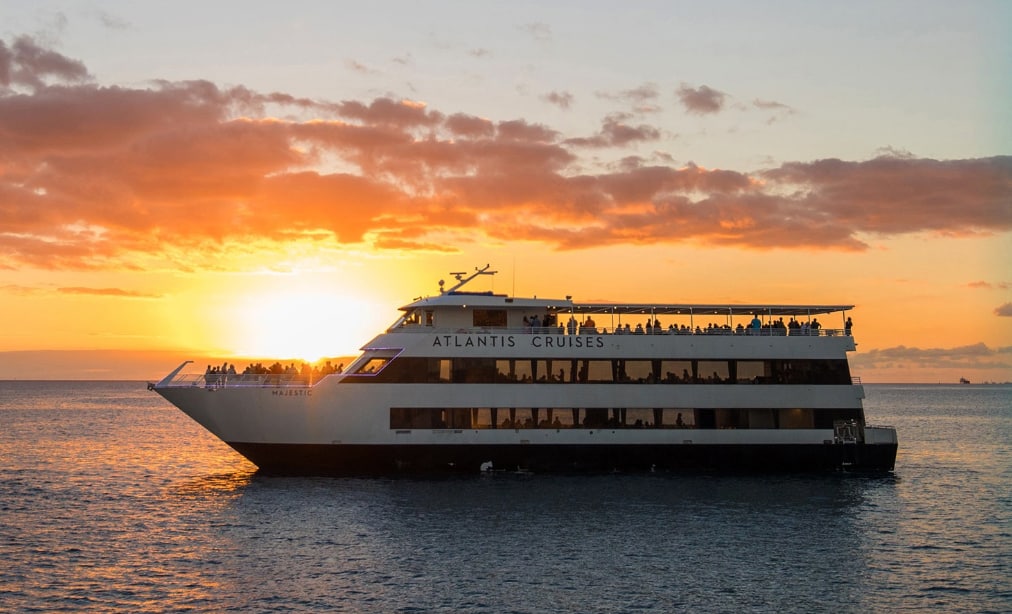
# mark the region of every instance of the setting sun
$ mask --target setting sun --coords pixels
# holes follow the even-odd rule
[[[237,355],[301,359],[311,363],[325,357],[345,355],[353,352],[379,330],[374,321],[366,316],[374,312],[365,301],[355,297],[339,294],[325,288],[313,288],[308,281],[298,281],[293,283],[273,285],[267,289],[249,293],[238,298],[232,311],[236,316],[233,328],[228,336],[232,337],[231,347]]]

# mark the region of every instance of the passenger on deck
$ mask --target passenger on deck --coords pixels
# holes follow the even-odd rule
[[[852,321],[850,317],[849,316],[846,320],[845,325],[845,335],[850,336],[851,336],[852,325],[853,327]]]

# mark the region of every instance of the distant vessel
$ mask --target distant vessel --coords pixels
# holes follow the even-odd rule
[[[226,375],[182,374],[189,360],[150,387],[264,471],[303,474],[369,474],[500,471],[727,470],[792,471],[891,471],[898,448],[895,428],[866,425],[862,402],[864,391],[859,379],[850,376],[847,354],[856,347],[843,320],[852,306],[616,303],[579,303],[569,299],[520,298],[487,292],[467,292],[460,289],[478,276],[496,274],[486,266],[469,275],[454,273],[458,284],[400,308],[404,315],[363,347],[361,355],[343,372],[312,381],[293,375]],[[822,328],[816,316],[841,312],[841,328]]]
[[[959,381],[960,384],[968,384],[972,383],[968,379],[961,377]]]

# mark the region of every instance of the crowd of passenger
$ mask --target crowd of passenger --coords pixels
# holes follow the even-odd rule
[[[219,366],[208,365],[205,371],[204,378],[205,385],[209,388],[222,387],[230,383],[255,382],[259,383],[268,379],[276,383],[287,382],[309,384],[331,374],[339,374],[343,372],[344,367],[343,363],[336,366],[328,359],[325,363],[312,365],[306,362],[302,362],[298,365],[294,362],[284,365],[279,360],[267,367],[261,362],[247,365],[241,373],[237,372],[235,365],[226,362]]]
[[[792,317],[786,324],[783,318],[762,322],[757,313],[747,327],[739,322],[733,329],[729,324],[718,324],[710,323],[703,327],[697,325],[693,328],[685,324],[677,325],[673,323],[663,326],[659,319],[648,318],[645,324],[637,323],[634,327],[628,323],[618,325],[609,333],[609,328],[598,328],[593,318],[589,316],[581,323],[572,315],[564,327],[557,324],[556,314],[547,314],[542,318],[536,315],[530,318],[524,316],[523,323],[526,332],[545,334],[614,334],[661,335],[734,335],[763,336],[782,336],[793,335],[806,336],[833,335],[836,331],[830,329],[822,333],[822,325],[816,317],[809,321],[800,321]],[[848,316],[843,330],[848,337],[851,333],[852,321]]]

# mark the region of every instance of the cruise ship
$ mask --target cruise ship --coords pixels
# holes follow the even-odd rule
[[[400,308],[400,318],[364,346],[361,353],[344,371],[316,378],[295,374],[213,374],[188,372],[189,360],[150,387],[266,473],[337,475],[514,472],[775,471],[810,472],[848,471],[885,472],[893,470],[898,444],[895,428],[866,424],[861,381],[850,374],[847,355],[856,349],[848,315],[853,305],[746,305],[577,302],[571,299],[524,298],[462,288],[478,277],[496,274],[487,266],[468,273],[451,273],[458,283]]]

